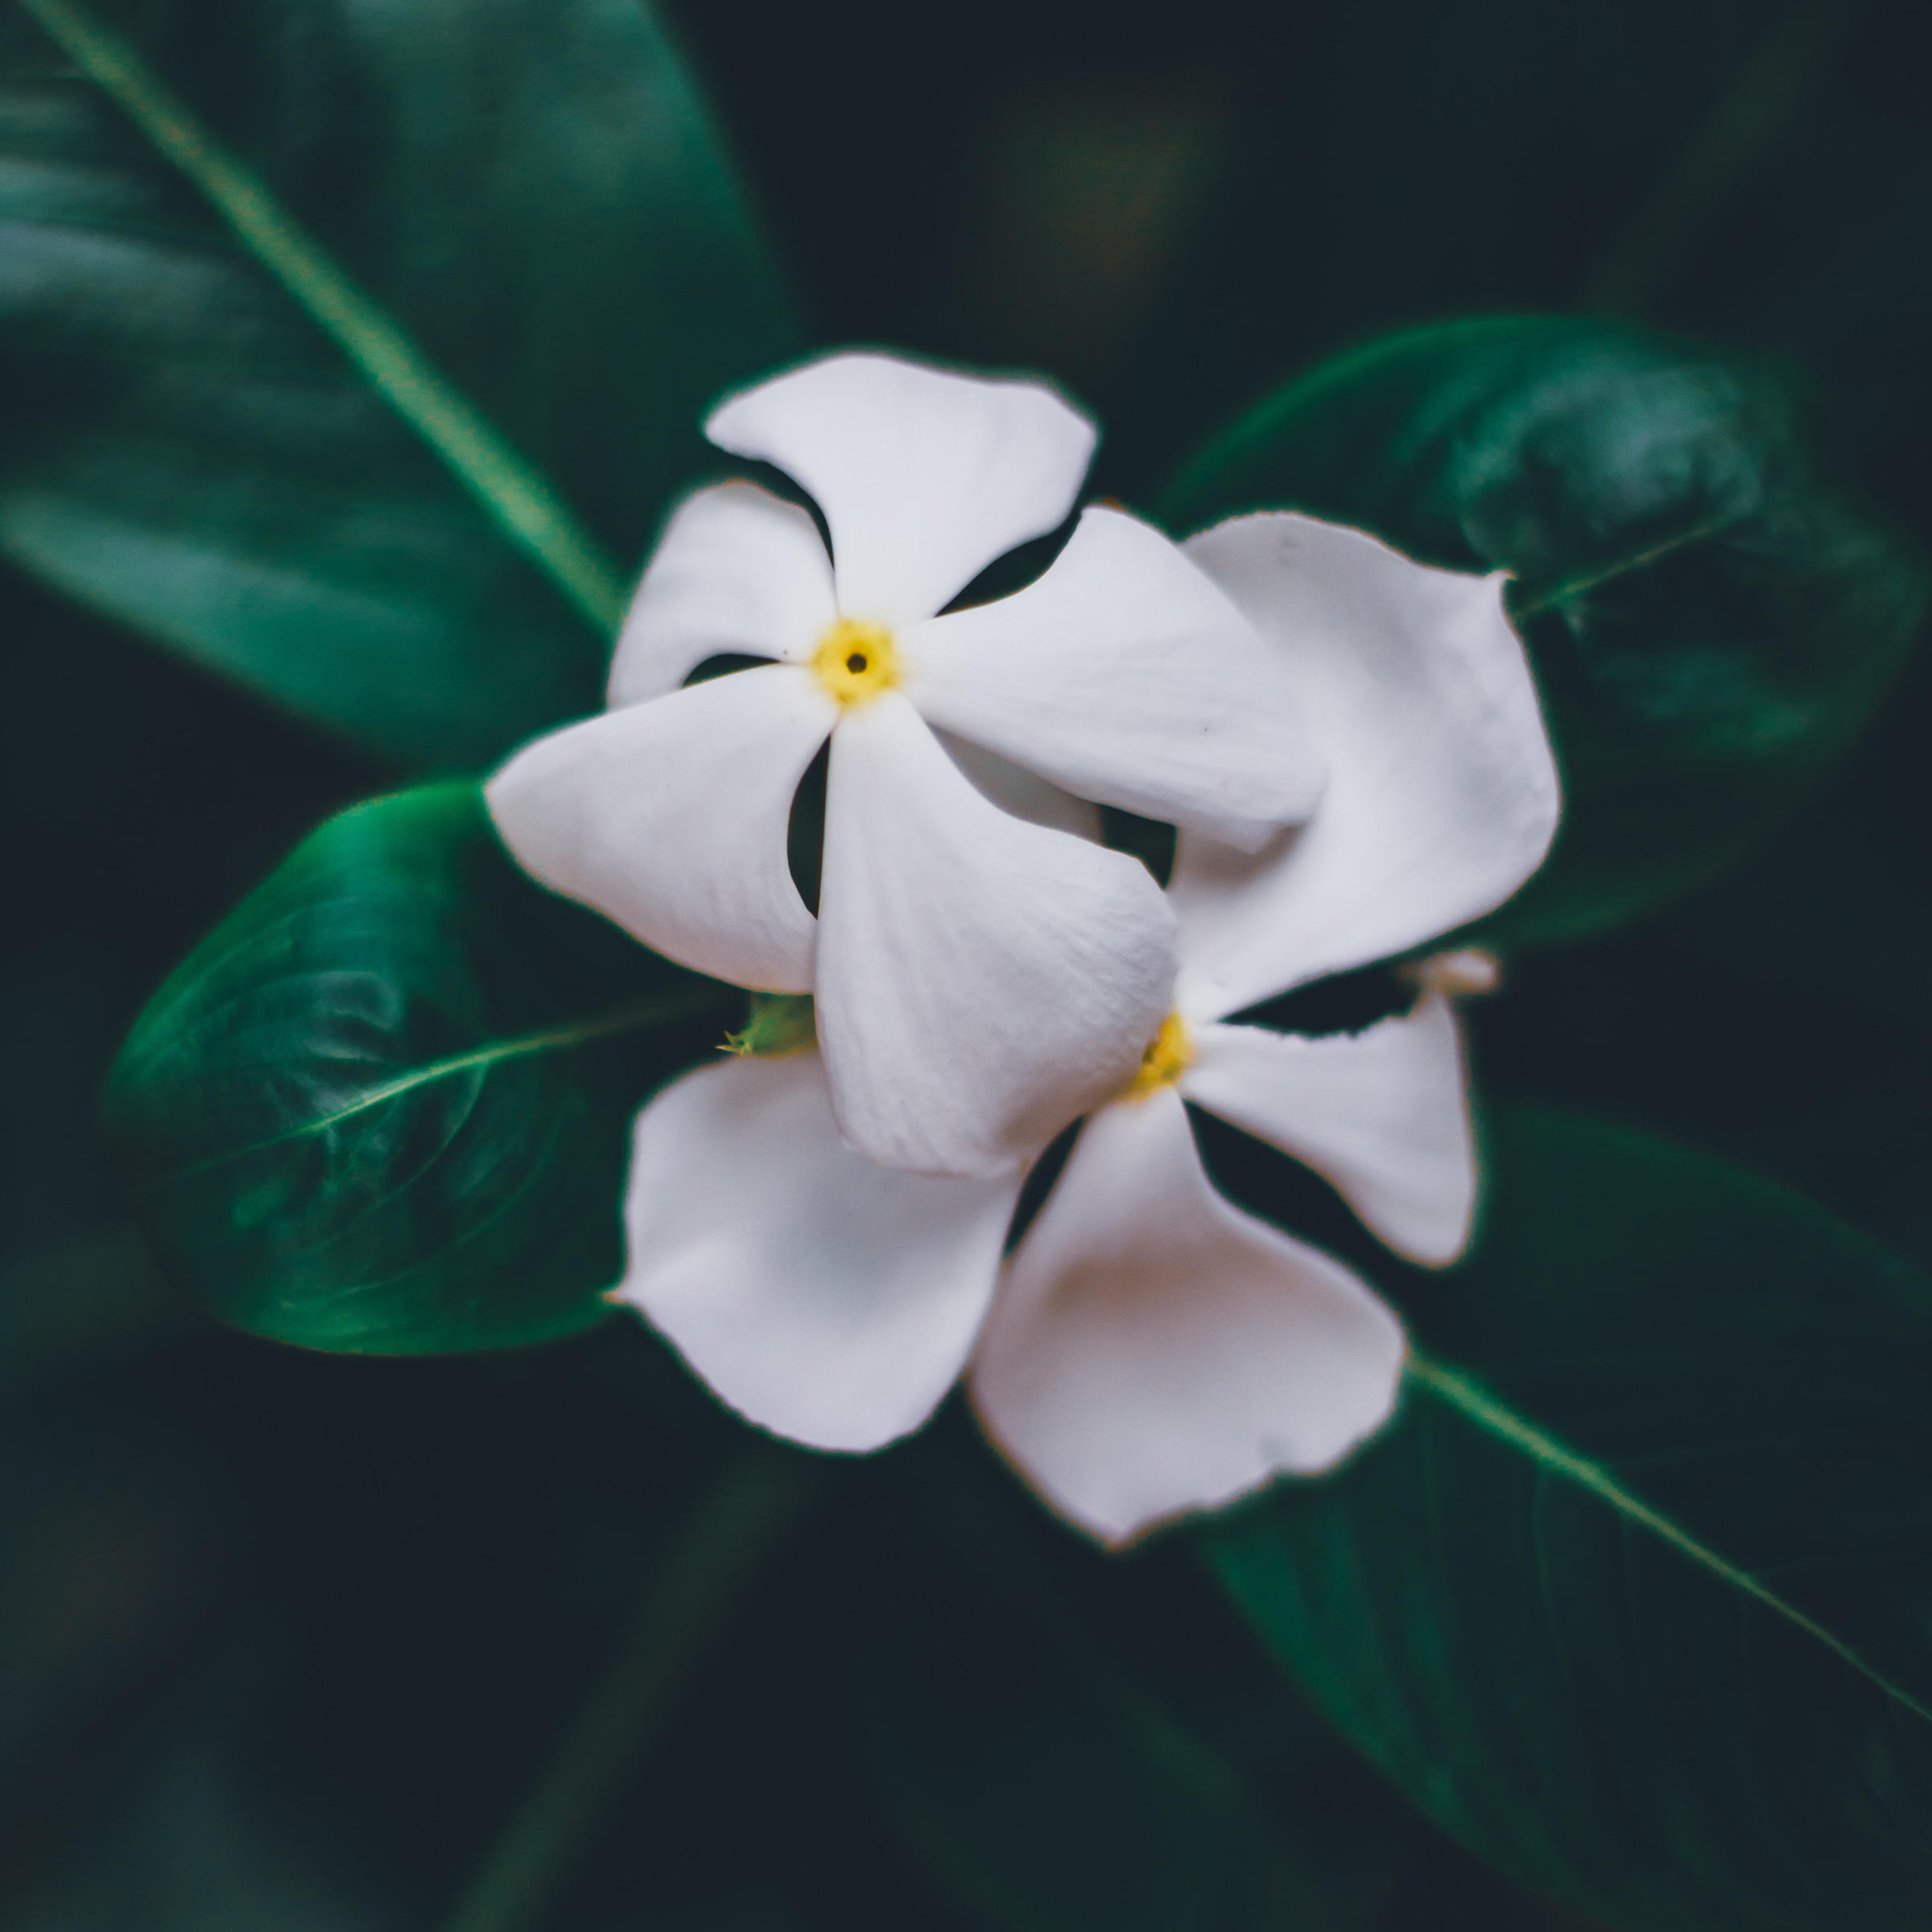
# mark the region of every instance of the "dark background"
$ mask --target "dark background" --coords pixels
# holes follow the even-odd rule
[[[512,1360],[389,1365],[316,1358],[205,1331],[151,1278],[96,1133],[97,1094],[118,1038],[167,968],[323,813],[389,783],[390,774],[14,576],[2,577],[0,763],[7,855],[0,1020],[0,1926],[35,1932],[435,1924],[611,1641],[659,1525],[725,1431],[632,1329]],[[1872,493],[1932,539],[1932,31],[1919,6],[1587,0],[1173,8],[1006,0],[950,11],[862,0],[683,2],[670,11],[711,88],[806,306],[813,336],[1051,369],[1103,418],[1100,490],[1144,503],[1191,444],[1279,380],[1381,330],[1460,313],[1598,308],[1789,357]],[[1910,671],[1848,764],[1715,887],[1603,941],[1512,962],[1508,990],[1476,1018],[1485,1088],[1590,1108],[1692,1142],[1794,1183],[1922,1263],[1932,1263],[1929,856],[1932,671]],[[908,1513],[897,1485],[920,1455],[974,1455],[954,1418],[936,1447],[887,1457],[730,1651],[620,1810],[555,1923],[717,1928],[1018,1926],[924,1841],[873,1748],[849,1660]],[[1350,1925],[1550,1928],[1563,1922],[1405,1823],[1353,1762],[1306,1738],[1263,1769],[1334,1844],[1363,1844]],[[1197,1601],[1182,1563],[1141,1561],[1121,1616],[1137,1630],[1210,1629],[1234,1672],[1244,1640]],[[1111,1587],[1055,1546],[1078,1589]]]

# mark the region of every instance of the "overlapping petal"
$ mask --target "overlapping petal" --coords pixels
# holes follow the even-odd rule
[[[1098,843],[1103,836],[1100,814],[1096,806],[1064,791],[1043,778],[984,747],[936,729],[934,734],[953,762],[989,801],[1018,819]]]
[[[1306,818],[1322,791],[1323,767],[1302,731],[1287,669],[1214,583],[1162,534],[1122,511],[1089,507],[1061,555],[1036,582],[1011,597],[912,627],[901,638],[909,695],[929,720],[1051,778],[1075,795],[1197,830],[1251,850],[1286,824]]]
[[[776,664],[716,679],[567,728],[535,741],[503,766],[485,788],[489,810],[505,843],[524,869],[551,889],[592,907],[671,960],[741,985],[774,992],[811,991],[817,926],[799,896],[786,864],[786,829],[798,781],[833,725],[837,708],[805,669]]]
[[[836,614],[830,562],[814,522],[805,510],[747,482],[731,482],[700,490],[682,504],[670,520],[630,606],[613,658],[607,700],[613,708],[643,702],[676,689],[697,664],[716,654],[744,654],[783,660],[807,657]]]
[[[833,745],[828,784],[815,991],[819,1023],[839,1124],[852,1145],[884,1164],[917,1172],[989,1176],[1013,1169],[1073,1117],[1104,1100],[1125,1084],[1170,1004],[1174,921],[1164,896],[1137,860],[1013,818],[989,803],[960,771],[902,695],[890,692],[845,714]]]
[[[1331,1183],[1373,1233],[1397,1253],[1428,1265],[1453,1261],[1468,1241],[1476,1199],[1476,1174],[1459,1024],[1449,999],[1431,994],[1408,1014],[1394,1016],[1359,1034],[1312,1037],[1284,1035],[1253,1027],[1209,1024],[1193,1030],[1195,1058],[1180,1084],[1186,1098],[1306,1163]]]
[[[941,1181],[882,1170],[846,1148],[834,1127],[819,1055],[808,1051],[778,1059],[734,1060],[688,1074],[650,1104],[638,1121],[626,1211],[629,1261],[617,1296],[640,1309],[724,1400],[762,1426],[823,1449],[869,1451],[919,1426],[960,1374],[992,1298],[1018,1181]]]
[[[1242,1213],[1218,1195],[1202,1169],[1180,1096],[1170,1088],[1141,1103],[1112,1107],[1087,1123],[1046,1204],[1020,1246],[969,1373],[973,1402],[989,1435],[1058,1510],[1114,1544],[1184,1510],[1224,1504],[1282,1471],[1310,1472],[1330,1466],[1388,1416],[1396,1396],[1405,1344],[1396,1319],[1352,1274],[1329,1258]]]
[[[815,499],[831,532],[840,609],[848,616],[897,629],[935,613],[992,560],[1020,543],[1057,527],[1071,508],[1097,440],[1094,425],[1043,384],[971,378],[881,354],[847,353],[824,357],[730,398],[708,419],[704,431],[715,444],[741,456],[768,461],[792,477]]]
[[[1183,997],[1189,1011],[1216,1018],[1312,979],[1400,954],[1492,910],[1525,881],[1548,851],[1560,806],[1556,773],[1525,654],[1501,608],[1502,580],[1424,568],[1364,535],[1286,513],[1234,518],[1191,539],[1186,549],[1232,598],[1289,668],[1310,737],[1327,766],[1327,786],[1313,819],[1250,856],[1183,832],[1171,889],[1183,924]]]

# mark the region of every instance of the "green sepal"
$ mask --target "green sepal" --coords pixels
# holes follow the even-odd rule
[[[1584,319],[1484,319],[1429,328],[1380,341],[1322,366],[1241,419],[1187,464],[1159,501],[1162,515],[1180,531],[1255,509],[1290,508],[1368,530],[1422,562],[1453,568],[1513,572],[1508,603],[1528,645],[1565,778],[1566,815],[1555,852],[1538,878],[1484,930],[1510,943],[1567,939],[1620,922],[1705,877],[1743,848],[1844,752],[1914,641],[1928,599],[1927,567],[1913,541],[1849,490],[1818,449],[1804,395],[1774,366],[1613,323]]]
[[[715,1048],[743,996],[664,961],[597,916],[543,891],[515,867],[497,840],[476,786],[457,782],[408,791],[348,811],[315,832],[172,976],[137,1023],[113,1071],[107,1110],[147,1228],[164,1262],[201,1307],[249,1332],[318,1348],[394,1354],[508,1346],[564,1334],[599,1320],[621,1268],[620,1200],[630,1120],[654,1086]]]
[[[1331,1719],[1435,1822],[1534,1889],[1631,1932],[1903,1932],[1932,1920],[1932,1516],[1924,1477],[1932,1442],[1932,1283],[1825,1213],[1776,1185],[1637,1133],[1538,1109],[1510,1108],[1492,1123],[1493,1196],[1475,1259],[1447,1278],[1412,1280],[1403,1298],[1418,1352],[1397,1420],[1332,1478],[1285,1483],[1200,1533],[1204,1556],[1266,1645]]]
[[[724,1044],[729,1052],[741,1057],[778,1057],[812,1048],[816,1045],[815,1004],[812,996],[753,992],[749,997],[745,1025],[727,1036]]]

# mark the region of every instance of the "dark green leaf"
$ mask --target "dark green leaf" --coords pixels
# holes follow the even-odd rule
[[[302,5],[290,0],[32,0],[56,45],[19,9],[0,14],[0,378],[10,431],[0,464],[0,549],[76,596],[388,758],[442,766],[483,762],[533,731],[597,704],[612,621],[668,496],[706,461],[696,421],[709,398],[791,353],[795,341],[782,295],[687,72],[642,0],[468,0],[456,6]]]
[[[1551,1113],[1505,1111],[1494,1133],[1495,1200],[1474,1262],[1408,1298],[1420,1356],[1399,1421],[1333,1480],[1282,1486],[1205,1534],[1208,1558],[1274,1653],[1340,1728],[1438,1823],[1536,1889],[1633,1932],[1909,1932],[1932,1918],[1932,1286],[1827,1215],[1770,1183],[1639,1135]]]
[[[922,1530],[893,1540],[894,1567],[865,1594],[877,1602],[852,1641],[855,1704],[881,1791],[911,1841],[988,1925],[1020,1932],[1250,1932],[1261,1926],[1339,1932],[1371,1923],[1413,1851],[1415,1832],[1343,1764],[1325,1728],[1279,1684],[1197,1577],[1162,1574],[1166,1550],[1146,1551],[1125,1565],[1071,1544],[1056,1525],[1015,1521],[1024,1506],[976,1441],[944,1423],[913,1453],[906,1499]],[[1272,1717],[1266,1774],[1228,1746],[1222,1666],[1230,1665],[1241,1712]],[[1157,1667],[1117,1641],[1123,1620],[1133,1620]]]
[[[125,1046],[110,1084],[108,1109],[159,1253],[204,1307],[237,1327],[316,1348],[393,1353],[510,1345],[596,1322],[620,1268],[618,1207],[630,1119],[654,1084],[716,1043],[743,997],[667,964],[593,915],[541,891],[497,845],[475,786],[455,783],[403,794],[349,811],[316,832],[202,945],[158,994]]]
[[[1331,363],[1276,396],[1208,446],[1166,493],[1163,514],[1187,530],[1258,506],[1289,506],[1368,529],[1427,563],[1516,573],[1510,603],[1530,646],[1565,774],[1568,807],[1556,855],[1497,926],[1514,940],[1560,938],[1615,923],[1708,874],[1742,847],[1844,750],[1913,642],[1927,601],[1926,568],[1912,543],[1846,489],[1817,454],[1794,385],[1773,368],[1631,328],[1591,320],[1504,319],[1459,323],[1397,336]]]
[[[27,1922],[50,1932],[118,1932],[138,1924],[147,1932],[254,1932],[271,1925],[279,1932],[396,1932],[407,1921],[402,1913],[338,1853],[334,1858],[303,1842],[298,1830],[270,1814],[220,1737],[210,1738],[191,1722],[159,1744],[110,1816],[39,1898]]]
[[[607,1666],[718,1458],[744,1441],[639,1323],[621,1320],[548,1348],[396,1363],[267,1346],[176,1309],[172,1327],[158,1327],[149,1265],[126,1240],[97,1237],[47,1253],[0,1278],[0,1302],[20,1298],[48,1340],[60,1302],[79,1299],[89,1312],[0,1394],[0,1924],[43,1932],[217,1932],[435,1927]],[[694,1790],[688,1748],[667,1749],[664,1783],[627,1794],[626,1810],[676,1823],[584,1860],[564,1923],[620,1923],[639,1897],[674,1895],[678,1926],[700,1922],[684,1902],[777,1808],[749,1819],[728,1765]],[[177,1780],[184,1751],[199,1775]]]

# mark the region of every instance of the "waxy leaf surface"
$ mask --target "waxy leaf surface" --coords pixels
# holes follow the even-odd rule
[[[588,913],[545,894],[517,870],[497,843],[475,786],[453,783],[402,794],[353,809],[320,828],[204,943],[159,993],[125,1046],[110,1083],[108,1110],[151,1237],[165,1264],[206,1310],[239,1328],[316,1348],[394,1354],[510,1345],[584,1327],[602,1318],[621,1266],[620,1202],[632,1115],[656,1084],[716,1044],[742,1009],[742,996],[667,963]]]
[[[1932,1918],[1932,1284],[1818,1209],[1772,1183],[1634,1133],[1529,1108],[1505,1110],[1493,1125],[1493,1202],[1474,1261],[1406,1296],[1418,1356],[1398,1419],[1332,1480],[1284,1485],[1204,1533],[1206,1558],[1266,1645],[1340,1728],[1435,1822],[1536,1889],[1629,1932],[1909,1932]]]
[[[1509,605],[1528,644],[1565,776],[1567,818],[1551,861],[1491,929],[1513,940],[1562,938],[1616,923],[1704,877],[1739,850],[1843,753],[1913,642],[1927,602],[1926,564],[1912,542],[1845,487],[1818,452],[1798,386],[1773,366],[1616,324],[1581,319],[1461,321],[1388,339],[1326,365],[1263,403],[1186,464],[1160,506],[1178,531],[1259,508],[1293,508],[1372,531],[1418,559],[1446,568],[1513,572]]]
[[[281,0],[36,0],[65,48],[19,7],[0,14],[0,393],[9,427],[0,460],[0,550],[67,592],[389,759],[447,769],[484,763],[542,727],[597,707],[613,621],[671,493],[709,463],[697,419],[717,391],[779,361],[795,345],[785,299],[689,73],[643,0],[469,0],[452,6]],[[155,143],[168,130],[195,166],[239,165],[264,192],[261,233],[247,244]],[[341,273],[371,308],[324,328],[287,288],[287,275]],[[438,455],[419,430],[428,419],[481,426]],[[511,534],[532,495],[551,498],[555,526]],[[104,87],[93,66],[119,47],[136,64]],[[386,388],[353,360],[358,343],[390,369]]]

